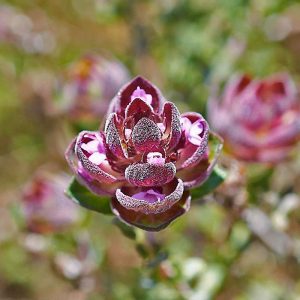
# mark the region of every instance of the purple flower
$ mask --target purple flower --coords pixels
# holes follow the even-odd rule
[[[23,203],[22,207],[25,219],[26,226],[29,231],[42,234],[51,232],[55,232],[63,230],[76,223],[80,218],[80,212],[77,206],[64,195],[64,192],[67,186],[68,180],[67,176],[61,174],[59,175],[51,175],[44,173],[38,173],[30,183],[28,183],[24,190],[22,199]]]
[[[67,114],[72,118],[76,119],[97,118],[102,117],[105,115],[111,99],[115,95],[122,85],[126,83],[129,79],[129,75],[127,70],[124,65],[117,61],[110,61],[100,56],[94,55],[86,55],[72,65],[69,69],[64,82],[58,92],[58,103],[60,106],[59,110]]]
[[[159,230],[165,228],[170,222],[184,213],[189,209],[191,199],[188,189],[200,186],[210,175],[217,157],[210,157],[210,151],[208,147],[209,127],[205,119],[199,113],[186,113],[181,115],[174,104],[165,100],[159,90],[147,80],[138,76],[122,88],[112,101],[109,109],[104,130],[92,132],[86,131],[81,132],[73,141],[66,152],[66,157],[78,180],[96,194],[101,195],[107,195],[111,197],[111,205],[113,212],[125,222],[147,230]]]
[[[217,100],[215,96],[209,103],[209,115],[210,121],[215,130],[224,138],[226,150],[239,159],[246,161],[269,163],[277,163],[288,157],[291,150],[300,137],[300,104],[298,92],[293,82],[287,74],[279,74],[275,76],[261,80],[253,79],[246,75],[233,77],[226,86],[223,95]]]

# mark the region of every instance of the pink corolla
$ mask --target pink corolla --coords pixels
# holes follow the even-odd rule
[[[129,79],[129,74],[125,66],[121,63],[115,60],[108,60],[98,55],[86,55],[72,65],[65,76],[65,80],[57,90],[59,110],[70,116],[72,118],[78,119],[97,118],[104,116],[111,100],[123,84],[124,85]]]
[[[66,229],[80,220],[80,211],[77,205],[71,201],[70,201],[64,193],[68,183],[68,176],[61,174],[56,175],[45,173],[39,173],[25,186],[22,197],[22,209],[27,229],[32,232],[41,234],[53,232],[58,232]]]
[[[210,122],[213,127],[225,140],[225,149],[234,156],[241,160],[253,162],[272,163],[277,163],[288,157],[292,149],[300,137],[300,101],[298,92],[295,85],[291,79],[287,74],[280,74],[261,80],[252,78],[246,75],[233,77],[226,86],[223,95],[219,97],[215,95],[209,102],[209,116]]]
[[[148,81],[141,77],[137,77],[123,87],[111,102],[104,128],[98,131],[82,131],[72,142],[66,152],[66,157],[79,182],[98,195],[106,195],[111,197],[111,206],[113,213],[125,222],[143,229],[156,231],[164,228],[172,221],[184,213],[189,209],[191,200],[189,189],[200,186],[211,174],[221,148],[221,141],[218,145],[218,151],[212,151],[208,145],[210,133],[208,124],[201,114],[191,112],[180,115],[176,106],[171,102],[165,101],[160,91]]]

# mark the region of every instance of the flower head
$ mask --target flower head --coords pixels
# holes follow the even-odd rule
[[[92,55],[86,55],[72,65],[69,69],[64,82],[58,92],[58,103],[60,106],[60,110],[66,113],[73,118],[96,118],[103,117],[105,114],[111,99],[117,92],[122,85],[128,81],[129,76],[126,67],[119,62],[118,61],[108,60],[100,56]]]
[[[24,190],[22,199],[23,203],[22,207],[26,225],[29,231],[37,233],[45,233],[61,231],[74,224],[80,219],[80,213],[78,207],[64,195],[64,191],[66,188],[68,181],[67,176],[61,174],[57,175],[52,175],[44,173],[38,173],[31,182],[28,183]]]
[[[113,212],[125,222],[147,230],[159,230],[165,227],[173,220],[184,213],[189,209],[191,199],[188,189],[201,185],[209,176],[216,161],[216,157],[211,157],[208,145],[209,127],[205,119],[199,113],[186,113],[181,115],[174,104],[165,100],[159,90],[147,80],[141,77],[137,77],[128,84],[124,86],[111,102],[104,129],[96,132],[83,131],[73,140],[66,153],[66,157],[78,180],[96,194],[111,196],[111,205]]]
[[[286,74],[281,74],[261,80],[251,78],[245,75],[232,78],[226,86],[220,101],[214,98],[209,103],[209,113],[210,121],[215,130],[224,138],[226,149],[237,158],[246,161],[270,163],[277,163],[284,159],[289,155],[290,151],[300,137],[300,106],[299,95],[293,82]]]

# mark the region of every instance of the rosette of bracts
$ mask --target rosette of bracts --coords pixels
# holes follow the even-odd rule
[[[191,112],[180,114],[174,103],[165,100],[158,88],[142,77],[137,77],[121,89],[111,102],[104,127],[97,131],[82,131],[72,142],[66,152],[66,157],[78,181],[95,194],[101,196],[105,195],[111,197],[111,206],[113,213],[123,221],[134,226],[150,231],[157,231],[163,229],[172,221],[182,215],[189,209],[191,200],[189,190],[202,185],[211,173],[215,165],[223,143],[215,134],[211,133],[207,122],[200,113]],[[214,145],[210,145],[210,140],[214,140]]]

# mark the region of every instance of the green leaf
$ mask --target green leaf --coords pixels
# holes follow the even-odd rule
[[[96,195],[91,192],[77,181],[74,177],[68,188],[66,191],[66,195],[75,202],[80,205],[90,210],[91,210],[104,214],[108,214],[108,215],[112,214],[112,212],[110,206],[110,198],[108,197],[104,197]]]
[[[150,256],[148,249],[147,251],[147,247],[143,244],[141,243],[137,243],[135,249],[136,247],[136,250],[141,257],[145,259],[149,257],[149,254]]]
[[[210,193],[220,185],[223,183],[226,178],[227,174],[224,170],[216,166],[213,171],[209,178],[199,187],[192,190],[191,189],[191,193],[192,199],[198,199]]]
[[[19,204],[15,202],[16,203],[13,203],[9,206],[10,212],[14,220],[19,228],[24,228],[26,226],[25,217],[23,212]]]
[[[136,235],[135,228],[131,227],[133,226],[128,225],[121,221],[117,218],[116,217],[113,221],[113,222],[120,230],[124,235],[130,239],[134,240],[136,239]]]

